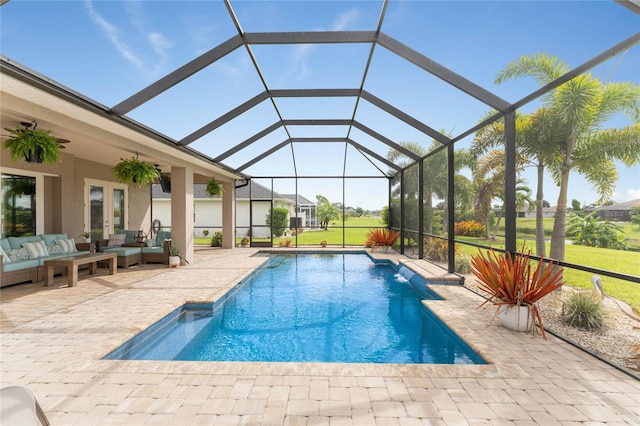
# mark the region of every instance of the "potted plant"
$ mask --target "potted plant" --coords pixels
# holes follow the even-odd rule
[[[119,181],[123,183],[132,184],[139,187],[155,182],[155,179],[159,178],[160,174],[154,165],[148,162],[140,160],[136,156],[129,159],[121,158],[121,161],[112,168],[112,172]]]
[[[383,228],[381,229],[372,229],[368,231],[366,246],[371,247],[372,252],[378,247],[383,247],[383,252],[388,252],[392,251],[392,248],[398,239],[401,233],[390,229]]]
[[[250,242],[249,237],[245,236],[240,240],[240,244],[243,248],[244,247],[248,246]]]
[[[188,264],[189,264],[188,260],[182,255],[181,254],[177,246],[172,243],[174,242],[170,242],[169,245],[169,268],[179,267],[181,263],[181,260],[183,260]]]
[[[206,191],[210,197],[219,196],[223,195],[223,190],[221,184],[216,181],[215,179],[211,179],[207,184],[206,189]]]
[[[328,244],[326,240],[322,240],[324,241],[321,241],[320,245],[323,247],[327,247],[327,243]]]
[[[23,123],[26,127],[13,129],[5,129],[12,134],[3,144],[3,148],[9,150],[12,161],[16,162],[22,159],[28,162],[54,164],[59,162],[61,157],[61,149],[58,143],[58,139],[50,134],[50,130],[36,130],[37,124],[31,129],[31,123]]]
[[[79,237],[83,237],[85,241],[85,243],[90,243],[91,241],[91,232],[83,232],[83,233],[79,235]]]
[[[480,249],[478,255],[472,257],[471,261],[473,273],[477,279],[479,290],[488,294],[488,298],[480,306],[490,303],[497,307],[497,314],[503,326],[519,331],[535,331],[536,319],[542,335],[546,339],[538,305],[539,300],[563,285],[562,269],[557,262],[550,262],[546,264],[542,258],[535,265],[535,260],[530,259],[530,250],[525,251],[524,244],[520,254],[509,253],[505,255],[496,253],[492,248],[484,253]]]

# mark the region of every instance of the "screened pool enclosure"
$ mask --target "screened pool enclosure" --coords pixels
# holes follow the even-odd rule
[[[367,211],[385,211],[386,222],[379,225],[402,232],[396,249],[405,255],[435,261],[454,272],[459,246],[487,246],[492,243],[514,253],[521,247],[518,220],[528,217],[543,220],[547,198],[563,222],[569,205],[566,192],[569,173],[586,175],[601,202],[610,199],[613,174],[606,175],[588,165],[598,161],[607,172],[618,167],[626,173],[638,165],[638,97],[604,106],[601,117],[585,117],[586,111],[606,100],[610,83],[631,79],[627,94],[637,91],[640,35],[637,31],[639,9],[636,2],[391,2],[281,2],[266,8],[265,2],[170,2],[142,4],[150,17],[155,6],[173,10],[178,17],[186,9],[217,24],[217,28],[197,54],[177,53],[181,63],[150,83],[137,82],[136,90],[125,92],[121,67],[110,66],[108,53],[91,68],[110,91],[72,81],[60,82],[105,105],[110,120],[144,134],[163,145],[214,164],[241,186],[252,180],[269,189],[271,196],[252,197],[249,203],[273,201],[276,193],[314,201],[319,194],[338,206],[341,214],[332,227],[342,230],[342,246],[348,245],[343,234],[351,227],[345,210],[365,206]],[[3,47],[1,70],[5,75],[37,85],[48,79],[30,70],[30,55],[7,42]],[[567,26],[555,25],[556,19],[586,7],[601,8],[604,20],[616,21],[616,31],[599,31],[594,22],[574,20]],[[556,223],[550,253],[538,246],[537,253],[564,260],[564,223]],[[594,149],[597,133],[610,128],[619,129],[607,145],[628,145],[629,149]],[[578,265],[578,269],[638,282],[638,277]],[[455,230],[462,223],[483,227],[473,240]],[[23,4],[3,4],[4,19],[25,12]],[[277,20],[279,8],[300,11],[298,20]],[[91,5],[91,16],[114,12],[105,3]],[[482,30],[466,33],[471,18],[476,16]],[[532,29],[554,33],[538,44]],[[570,92],[591,106],[581,109],[571,102]],[[78,69],[87,69],[80,52],[71,60]],[[57,69],[33,69],[58,81]],[[531,240],[550,239],[533,231],[525,237]],[[554,187],[554,195],[542,195],[544,173],[544,185]],[[263,219],[250,215],[249,230]],[[170,175],[171,165],[158,161],[161,169]],[[141,155],[154,161],[154,147]],[[542,19],[532,26],[527,12]],[[581,93],[580,85],[589,85],[593,93]],[[571,56],[571,67],[563,63],[563,55]],[[296,200],[294,212],[304,211]],[[33,20],[42,19],[35,10]]]

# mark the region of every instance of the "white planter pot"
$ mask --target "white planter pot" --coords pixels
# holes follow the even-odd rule
[[[532,330],[533,326],[533,319],[528,306],[507,305],[499,306],[498,315],[501,325],[509,329],[522,332]]]
[[[91,238],[85,238],[85,243],[91,243]]]
[[[180,257],[178,256],[169,256],[169,267],[171,268],[180,266]]]

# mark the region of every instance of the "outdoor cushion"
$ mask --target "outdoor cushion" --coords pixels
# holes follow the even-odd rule
[[[62,248],[62,253],[72,253],[77,251],[76,245],[75,244],[75,240],[71,239],[60,239],[56,240],[56,245]]]
[[[11,262],[15,262],[27,260],[29,259],[29,256],[25,248],[20,248],[18,249],[12,249],[6,252]]]
[[[141,248],[137,247],[104,247],[106,248],[100,250],[103,252],[113,252],[117,253],[118,256],[126,256],[133,255],[141,253]]]
[[[126,235],[127,234],[110,234],[108,243],[107,247],[118,247],[123,246],[121,245],[125,243]]]
[[[158,231],[156,235],[156,241],[155,246],[163,247],[164,241],[168,239],[171,239],[171,232],[169,231]]]
[[[10,262],[10,258],[9,257],[2,247],[0,247],[0,256],[2,256],[3,260],[3,262]]]
[[[56,244],[56,240],[63,239],[68,239],[67,234],[40,234],[39,236],[42,241],[44,241],[44,242],[46,246],[51,246]]]
[[[25,237],[8,237],[9,242],[11,249],[17,249],[22,248],[22,244],[25,243],[34,242],[38,242],[42,241],[40,237],[38,236],[27,236]]]
[[[57,245],[49,245],[51,246],[46,246],[49,256],[63,254],[63,249],[61,246]]]
[[[152,247],[142,247],[142,253],[147,254],[160,254],[164,252],[164,251],[162,246],[156,246]]]
[[[49,255],[48,251],[43,241],[39,241],[37,242],[33,242],[23,243],[23,248],[25,248],[30,258],[34,258],[45,257]]]
[[[12,249],[8,239],[6,238],[2,238],[4,239],[0,239],[0,246],[5,252]]]
[[[155,239],[146,239],[145,242],[147,247],[154,247],[156,246],[156,242]]]
[[[39,267],[39,259],[26,259],[28,260],[11,261],[13,262],[3,263],[2,268],[3,272],[12,272],[32,268]]]
[[[117,233],[118,235],[122,234],[126,235],[124,243],[128,244],[130,243],[134,243],[135,241],[135,236],[137,235],[138,231],[128,230],[118,230]]]

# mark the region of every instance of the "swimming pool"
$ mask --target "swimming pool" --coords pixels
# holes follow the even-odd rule
[[[375,263],[367,254],[293,254],[271,256],[265,265],[232,289],[219,301],[213,304],[191,304],[182,306],[108,355],[104,359],[212,361],[312,362],[375,363],[412,363],[457,364],[484,363],[481,357],[422,305],[421,299],[439,299],[438,295],[425,287],[423,278],[404,267],[400,271],[390,263]]]

